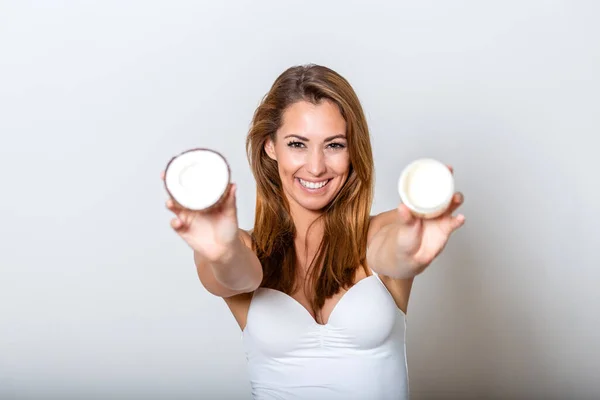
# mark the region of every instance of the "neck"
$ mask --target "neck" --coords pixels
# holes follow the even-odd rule
[[[299,261],[302,265],[306,265],[314,256],[317,250],[323,236],[324,230],[323,220],[318,218],[324,213],[305,209],[296,205],[295,207],[290,207],[291,214],[296,230],[295,244]]]
[[[321,237],[323,233],[323,220],[317,220],[323,213],[304,209],[300,207],[295,207],[290,210],[296,230],[298,239],[306,240],[307,236],[314,237]]]

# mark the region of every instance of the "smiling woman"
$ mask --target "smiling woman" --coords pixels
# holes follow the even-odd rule
[[[443,249],[451,233],[463,224],[464,217],[451,215],[462,202],[462,196],[456,194],[444,215],[425,220],[415,215],[405,205],[371,217],[374,171],[368,127],[358,97],[348,82],[336,72],[324,66],[309,65],[289,68],[278,77],[254,114],[245,145],[257,186],[256,211],[253,231],[247,232],[238,228],[234,183],[219,206],[200,211],[185,209],[171,200],[166,204],[176,215],[171,225],[193,249],[199,278],[207,290],[225,300],[242,331],[254,398],[311,399],[407,399],[409,394],[405,347],[405,317],[412,282]]]
[[[264,276],[262,285],[296,296],[311,312],[317,320],[325,319],[335,295],[364,277],[370,275],[366,262],[367,237],[373,188],[373,161],[368,129],[358,97],[347,80],[327,67],[310,65],[290,68],[279,77],[256,111],[247,140],[247,147],[252,168],[257,181],[257,206],[253,236],[258,255],[263,266]]]

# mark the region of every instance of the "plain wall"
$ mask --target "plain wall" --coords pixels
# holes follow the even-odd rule
[[[0,170],[2,174],[0,212],[0,399],[250,399],[249,386],[239,329],[223,301],[207,293],[198,281],[189,247],[170,230],[165,191],[158,176],[172,155],[198,145],[216,148],[229,158],[238,187],[239,224],[248,230],[253,224],[255,189],[243,145],[253,111],[278,74],[289,66],[312,62],[328,65],[349,79],[363,103],[371,130],[377,177],[373,214],[398,206],[396,184],[401,168],[416,157],[435,157],[454,166],[457,188],[465,194],[466,225],[454,235],[440,258],[415,281],[408,311],[407,347],[411,390],[413,399],[482,398],[513,399],[585,399],[599,396],[600,340],[600,229],[598,225],[600,98],[600,6],[595,1],[253,1],[0,1]]]

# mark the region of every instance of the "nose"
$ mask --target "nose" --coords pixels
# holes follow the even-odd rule
[[[325,161],[325,157],[323,153],[320,149],[316,149],[311,152],[307,161],[307,167],[308,172],[317,177],[325,173],[327,169]]]

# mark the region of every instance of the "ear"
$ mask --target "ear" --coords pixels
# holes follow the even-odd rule
[[[277,159],[275,151],[275,145],[272,139],[269,138],[265,143],[264,147],[265,151],[270,158],[275,161],[277,161]]]

